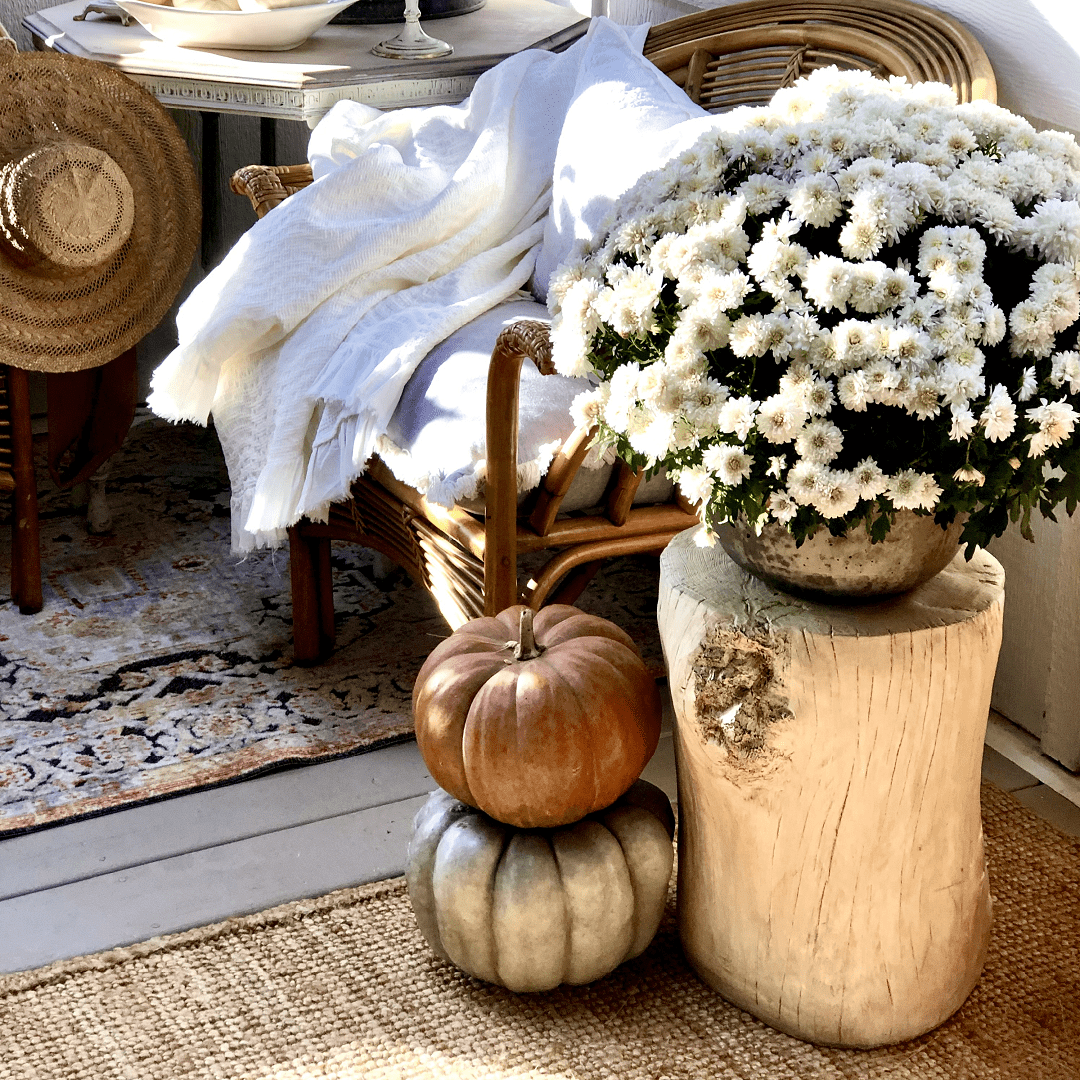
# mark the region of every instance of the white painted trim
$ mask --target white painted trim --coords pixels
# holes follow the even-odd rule
[[[1037,739],[1022,730],[992,710],[989,717],[985,740],[986,744],[1075,805],[1080,806],[1080,777],[1070,772],[1042,753]]]

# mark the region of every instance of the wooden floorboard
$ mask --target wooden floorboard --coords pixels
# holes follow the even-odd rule
[[[426,795],[203,849],[0,901],[0,972],[24,970],[59,959],[102,950],[260,910],[291,900],[321,895],[336,889],[395,876],[402,872],[413,818],[426,799]]]
[[[0,841],[0,900],[228,843],[415,797],[436,787],[412,740],[374,752],[272,774],[235,784],[173,798]]]

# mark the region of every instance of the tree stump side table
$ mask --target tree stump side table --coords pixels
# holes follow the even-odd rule
[[[1001,632],[1005,574],[992,556],[980,550],[969,563],[961,554],[935,578],[906,595],[858,605],[816,603],[779,591],[743,571],[719,548],[699,549],[688,532],[678,535],[662,555],[658,617],[674,706],[679,805],[678,923],[685,955],[700,976],[728,1000],[784,1032],[819,1044],[865,1047],[894,1043],[923,1034],[949,1017],[971,993],[985,959],[992,919],[979,798],[983,744]]]

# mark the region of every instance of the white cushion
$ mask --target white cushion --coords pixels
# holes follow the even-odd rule
[[[533,294],[546,302],[549,277],[571,253],[577,240],[596,236],[619,199],[641,176],[659,167],[691,143],[701,131],[701,125],[716,120],[687,96],[684,91],[643,56],[628,51],[624,28],[611,23],[596,27],[593,35],[594,62],[582,72],[563,125],[555,160],[551,206],[533,278]]]
[[[486,384],[491,353],[501,328],[519,319],[547,320],[546,307],[533,301],[517,299],[493,308],[447,338],[427,355],[411,377],[376,452],[397,478],[422,492],[434,503],[448,507],[457,503],[475,512],[483,512],[482,488],[486,470]],[[568,410],[575,396],[590,385],[587,380],[540,374],[530,360],[523,363],[519,399],[518,487],[519,497],[536,487],[562,443],[575,428]],[[580,471],[561,507],[566,511],[588,508],[601,503],[612,469],[595,459]],[[639,489],[638,501],[662,502],[671,496],[671,482],[661,475]]]

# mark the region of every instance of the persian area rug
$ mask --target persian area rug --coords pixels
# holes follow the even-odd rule
[[[351,545],[333,545],[337,648],[327,663],[309,668],[292,664],[288,548],[239,556],[230,553],[229,483],[215,432],[192,425],[171,425],[142,411],[111,467],[106,491],[114,520],[110,535],[89,536],[83,513],[49,481],[42,454],[38,467],[44,607],[38,615],[21,616],[6,590],[10,569],[10,529],[5,518],[0,532],[0,836],[239,779],[277,767],[313,762],[369,749],[412,736],[411,691],[419,666],[449,630],[428,594],[399,573],[378,581],[371,552]],[[625,560],[612,564],[583,597],[581,607],[615,620],[636,638],[653,664],[662,662],[655,616],[658,573],[652,560]],[[10,499],[0,499],[0,514],[10,514]]]
[[[996,917],[988,959],[978,987],[958,1012],[934,1033],[898,1046],[863,1052],[819,1048],[778,1033],[723,1000],[697,979],[682,957],[674,921],[674,890],[657,937],[644,954],[593,985],[518,996],[470,978],[433,956],[417,929],[402,879],[296,902],[259,914],[0,979],[0,1080],[164,1080],[345,1078],[503,1080],[885,1080],[1076,1080],[1080,1028],[1080,844],[1059,833],[1000,790],[984,784],[983,809]]]

